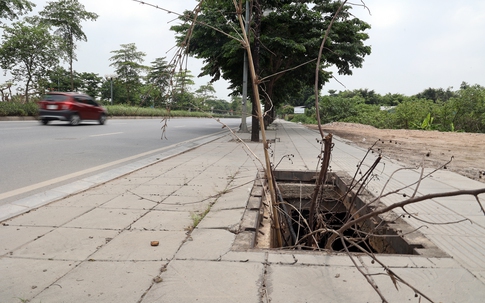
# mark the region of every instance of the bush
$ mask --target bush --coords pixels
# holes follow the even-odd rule
[[[316,118],[307,116],[304,114],[296,114],[291,121],[292,122],[306,124],[317,124]]]
[[[37,115],[38,107],[37,103],[33,102],[26,103],[14,102],[0,102],[0,116],[33,116]]]

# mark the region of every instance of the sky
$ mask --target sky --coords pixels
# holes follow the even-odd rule
[[[427,88],[452,88],[457,91],[462,81],[485,86],[485,0],[446,1],[440,0],[363,0],[369,9],[358,6],[353,6],[352,13],[370,24],[372,28],[368,32],[370,37],[366,44],[372,46],[372,54],[366,57],[362,68],[353,70],[353,76],[340,76],[335,74],[338,81],[332,80],[323,87],[322,94],[326,94],[330,89],[339,91],[366,88],[380,94],[395,93],[410,95],[418,93]],[[86,21],[82,23],[83,30],[87,36],[89,42],[77,42],[77,60],[74,64],[74,69],[79,72],[93,72],[103,76],[113,74],[114,70],[110,65],[111,52],[120,49],[121,44],[135,43],[139,51],[146,52],[144,65],[149,65],[155,58],[166,57],[169,62],[174,55],[175,45],[174,32],[170,31],[170,27],[178,23],[177,15],[130,0],[79,0],[87,11],[96,13],[100,16],[96,22]],[[145,0],[147,2],[177,13],[193,9],[198,2],[194,0]],[[219,81],[214,84],[219,99],[230,100],[226,82]],[[203,61],[190,57],[187,66],[194,76],[198,76]],[[195,89],[208,83],[209,77],[195,79]],[[42,9],[46,4],[46,0],[31,0],[37,5],[36,10]],[[361,0],[352,0],[357,4]]]

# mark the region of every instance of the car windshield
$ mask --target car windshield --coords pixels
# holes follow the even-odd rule
[[[55,102],[59,102],[68,100],[68,96],[62,95],[53,94],[51,95],[45,95],[43,99],[43,100],[48,101]]]

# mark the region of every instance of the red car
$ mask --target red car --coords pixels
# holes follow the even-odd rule
[[[68,92],[50,92],[43,97],[39,102],[39,106],[38,117],[42,124],[46,125],[50,121],[55,120],[68,121],[72,125],[78,125],[83,120],[93,120],[98,121],[101,125],[105,123],[107,118],[107,112],[105,108],[101,106],[88,95]]]

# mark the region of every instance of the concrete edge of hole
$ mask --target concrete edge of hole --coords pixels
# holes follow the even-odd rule
[[[267,181],[264,177],[264,171],[259,171],[246,207],[241,223],[241,227],[232,246],[232,250],[237,251],[242,251],[268,249],[294,253],[295,250],[284,249],[280,248],[274,248],[271,224],[267,208],[269,202],[266,196]],[[390,214],[381,215],[377,217],[371,225],[378,224],[383,224],[385,227],[380,230],[390,237],[385,237],[388,243],[396,252],[388,251],[382,254],[413,255],[426,257],[449,258],[447,254],[441,250],[431,241],[418,230],[412,227],[395,213],[391,212]],[[313,171],[275,171],[275,177],[277,181],[281,181],[280,176],[284,181],[295,182],[315,182],[316,173]],[[331,172],[331,178],[335,186],[342,192],[347,192],[347,185],[353,178],[345,172]],[[368,199],[375,197],[366,190],[356,198],[355,208],[359,208],[365,206]],[[298,250],[298,253],[321,253],[321,251]],[[258,247],[258,240],[267,243],[262,247]],[[381,203],[376,208],[385,206]],[[341,254],[336,251],[335,254]],[[354,191],[351,195],[355,195]],[[392,218],[391,222],[388,218]]]

